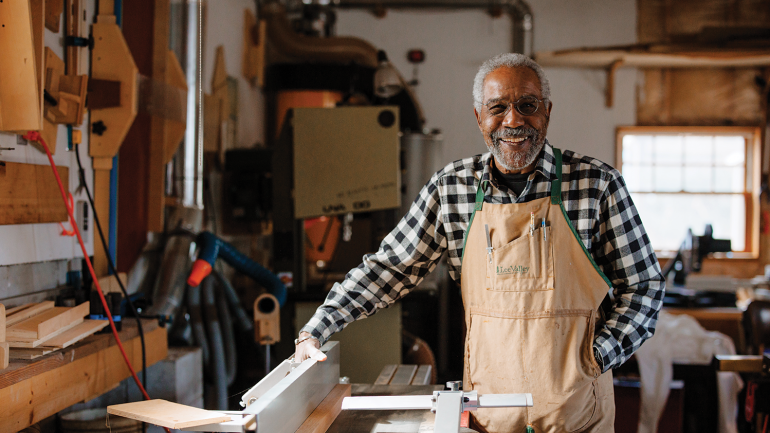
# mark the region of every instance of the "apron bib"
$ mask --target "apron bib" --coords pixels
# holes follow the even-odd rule
[[[552,181],[551,197],[525,203],[503,204],[483,203],[486,182],[479,186],[463,249],[461,284],[467,330],[464,365],[464,390],[477,390],[479,394],[498,393],[532,393],[534,404],[531,408],[481,409],[472,412],[473,428],[490,433],[523,433],[530,423],[537,433],[554,432],[614,432],[614,397],[611,371],[601,375],[593,354],[594,330],[598,320],[598,310],[611,285],[590,256],[568,219],[561,200],[562,159],[560,150],[554,148],[556,159],[556,180]]]

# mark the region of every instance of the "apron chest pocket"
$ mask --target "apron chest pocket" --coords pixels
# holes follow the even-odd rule
[[[537,228],[532,235],[528,233],[504,245],[493,250],[487,261],[487,290],[513,292],[553,290],[553,256],[551,238],[551,226]]]

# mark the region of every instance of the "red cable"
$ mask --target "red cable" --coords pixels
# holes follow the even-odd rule
[[[111,326],[112,332],[126,364],[136,384],[147,401],[151,399],[142,385],[125,351],[116,329],[111,312],[97,278],[76,222],[72,209],[68,204],[67,199],[67,195],[65,191],[57,169],[47,144],[41,136],[39,132],[34,131],[30,131],[22,137],[27,140],[39,142],[43,147],[47,155],[52,168],[70,218],[73,229],[80,245],[88,268]],[[171,431],[167,428],[163,428],[168,432]]]

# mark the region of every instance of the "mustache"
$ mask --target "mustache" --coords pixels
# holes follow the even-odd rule
[[[533,137],[538,137],[538,131],[531,127],[526,126],[522,126],[517,128],[506,128],[499,130],[493,131],[491,134],[491,138],[496,141],[502,138],[510,138],[526,136]]]

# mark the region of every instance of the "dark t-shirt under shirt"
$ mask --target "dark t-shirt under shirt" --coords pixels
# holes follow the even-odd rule
[[[492,169],[492,174],[497,182],[504,185],[513,191],[513,192],[517,197],[521,195],[525,188],[531,172],[516,174],[502,174],[493,164]]]

